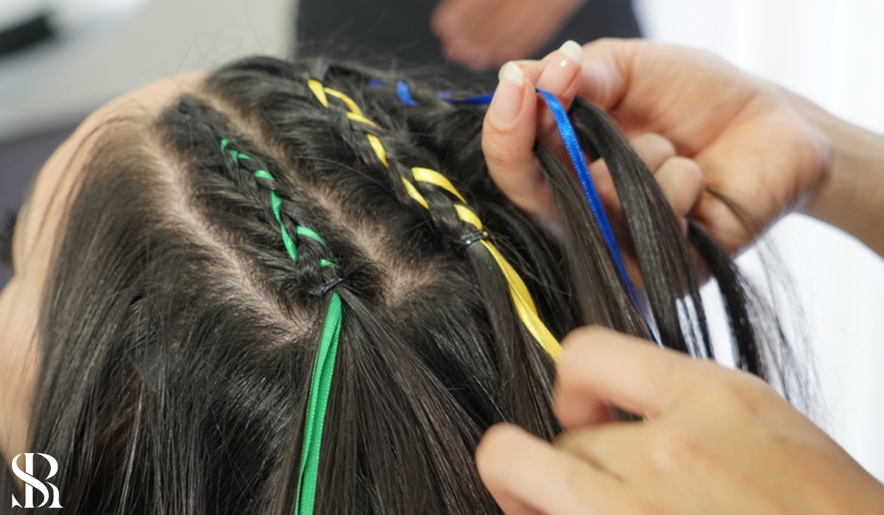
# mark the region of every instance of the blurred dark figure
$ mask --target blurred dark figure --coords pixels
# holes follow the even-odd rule
[[[582,44],[601,37],[641,37],[641,31],[630,0],[300,0],[297,25],[298,52],[363,60],[377,66],[411,67],[428,66],[461,83],[495,84],[497,68],[508,60],[541,57],[571,38]]]

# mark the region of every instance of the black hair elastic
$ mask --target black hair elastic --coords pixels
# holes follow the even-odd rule
[[[346,277],[340,276],[331,279],[324,284],[319,288],[319,296],[322,297],[345,281]]]
[[[466,235],[461,239],[461,243],[464,248],[467,248],[473,244],[479,241],[485,240],[488,236],[487,231],[481,230],[476,230]]]

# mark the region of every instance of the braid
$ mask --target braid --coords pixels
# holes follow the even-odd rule
[[[553,379],[550,357],[555,359],[560,352],[560,345],[541,320],[531,294],[519,275],[504,256],[490,240],[484,224],[462,195],[447,178],[432,169],[402,164],[405,160],[421,163],[433,162],[421,149],[411,149],[389,137],[390,133],[365,116],[358,104],[345,94],[327,87],[313,79],[308,81],[315,103],[327,110],[331,119],[346,119],[351,130],[341,135],[344,140],[352,139],[362,161],[381,170],[400,203],[423,214],[457,250],[465,253],[472,268],[480,296],[493,330],[487,337],[493,342],[500,380],[503,385],[501,404],[506,412],[530,414],[520,423],[537,434],[551,436],[561,429],[549,415],[552,411],[549,395],[539,393],[550,391]],[[482,235],[479,245],[463,245],[478,233]],[[540,245],[525,245],[537,249]],[[536,344],[526,346],[532,339]],[[537,395],[524,395],[534,391]]]
[[[565,229],[561,246],[503,196],[489,176],[480,147],[483,107],[439,102],[431,88],[414,88],[412,105],[403,104],[392,89],[366,87],[372,73],[357,66],[251,58],[225,66],[146,126],[137,118],[103,135],[88,159],[57,250],[40,321],[43,380],[33,419],[58,421],[35,428],[34,446],[70,465],[59,472],[58,488],[71,497],[65,507],[76,513],[236,514],[500,514],[500,510],[482,484],[472,459],[481,436],[492,424],[510,421],[549,441],[562,430],[551,406],[555,362],[540,344],[544,328],[554,339],[587,322],[639,333],[646,330],[569,169],[541,145],[536,149]],[[639,246],[662,255],[658,270],[692,267],[669,236],[679,232],[650,175],[597,114],[578,104],[571,114],[578,137],[598,142],[588,154],[602,154],[614,174],[624,165],[634,166],[620,195],[653,199],[624,215],[653,221],[639,230],[652,238]],[[778,319],[764,319],[724,253],[708,242],[698,247],[713,266],[738,342],[738,364],[750,370],[790,379]],[[673,279],[648,282],[678,314],[653,319],[672,333],[689,333],[697,314],[684,313],[689,327],[679,328],[683,298],[696,293],[675,273]],[[390,84],[399,78],[376,75]]]
[[[243,149],[254,145],[232,127],[248,124],[234,123],[196,99],[185,97],[163,124],[168,140],[191,160],[194,179],[224,183],[195,190],[195,198],[209,206],[208,223],[222,227],[236,241],[239,230],[246,229],[247,240],[285,255],[287,263],[271,262],[281,273],[270,273],[271,284],[278,275],[294,278],[273,289],[307,307],[326,290],[332,296],[323,306],[326,330],[335,297],[340,299],[337,359],[331,358],[321,343],[313,354],[314,372],[304,375],[310,388],[291,391],[303,416],[290,430],[299,453],[284,457],[293,469],[288,483],[296,513],[335,511],[343,494],[356,505],[373,505],[373,511],[414,512],[414,507],[426,503],[429,494],[440,512],[466,513],[466,506],[494,513],[494,503],[484,491],[472,465],[472,454],[483,429],[495,421],[526,418],[502,402],[463,390],[463,384],[487,385],[500,383],[482,345],[467,347],[470,359],[428,348],[425,335],[410,343],[378,303],[374,309],[363,301],[372,299],[371,288],[354,287],[351,275],[364,277],[363,284],[378,284],[377,272],[330,222],[309,183],[298,183],[305,177],[314,178],[309,170],[298,169],[298,178],[291,177],[293,171],[266,157],[266,153]],[[378,428],[370,434],[388,434],[397,465],[383,464],[358,454],[374,444],[355,438],[369,427]],[[326,419],[335,421],[334,425],[315,423],[317,391],[328,393]],[[466,342],[488,332],[480,328],[447,323],[440,321],[448,332],[456,328]],[[427,366],[429,362],[448,371],[440,377],[454,384],[445,386]],[[417,302],[403,317],[427,320]],[[258,257],[250,249],[237,244],[237,250],[265,265],[267,257]],[[342,472],[323,463],[360,463]],[[396,470],[416,468],[408,478],[396,477]],[[475,423],[476,413],[494,413],[480,424]],[[213,153],[204,153],[210,139],[215,141]],[[330,252],[330,246],[342,251],[337,257]],[[437,434],[459,436],[439,440]],[[543,416],[550,421],[550,407]],[[471,480],[462,480],[466,470]],[[542,434],[552,437],[551,428]],[[369,271],[356,274],[362,266]]]
[[[342,278],[336,278],[321,287],[320,294],[331,291],[331,296],[322,330],[319,346],[313,372],[308,400],[308,410],[305,422],[305,433],[296,499],[295,514],[312,514],[315,504],[321,444],[330,391],[338,348],[342,322],[342,309],[340,297],[333,286],[341,283]],[[276,190],[276,180],[271,173],[262,168],[252,173],[261,185],[269,190],[270,203],[287,251],[292,260],[297,262],[297,245],[286,229],[281,208],[282,201]],[[230,141],[222,138],[220,145],[222,152],[227,152],[235,163],[252,160],[249,156],[229,147]],[[315,231],[298,224],[295,232],[298,237],[310,239],[327,248],[325,241]],[[320,267],[336,266],[336,259],[319,258]]]
[[[482,245],[494,259],[509,286],[509,292],[519,318],[535,340],[555,360],[561,355],[561,347],[558,341],[549,331],[540,318],[530,293],[519,275],[506,259],[487,238],[482,238]],[[467,202],[448,179],[435,170],[419,167],[411,167],[410,178],[400,172],[401,180],[408,195],[421,206],[432,213],[433,209],[414,184],[436,186],[456,197],[461,202],[451,204],[459,220],[466,226],[459,235],[460,240],[471,236],[477,231],[485,232],[484,226],[477,214],[467,206]],[[310,79],[307,84],[323,107],[329,107],[328,95],[341,99],[348,109],[347,117],[351,120],[376,128],[377,124],[365,117],[357,104],[350,98],[341,92],[325,87],[318,80]],[[387,152],[377,135],[366,131],[366,137],[377,158],[386,168],[390,168]]]

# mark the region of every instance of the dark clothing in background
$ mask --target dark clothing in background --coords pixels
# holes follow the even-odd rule
[[[478,83],[492,86],[496,84],[497,70],[476,74],[451,63],[446,63],[439,43],[430,26],[432,15],[439,0],[300,0],[297,28],[298,53],[359,60],[382,68],[422,66],[440,67],[440,73],[463,84]],[[581,44],[603,37],[641,37],[641,32],[630,0],[588,0],[535,57],[542,57],[571,38]]]

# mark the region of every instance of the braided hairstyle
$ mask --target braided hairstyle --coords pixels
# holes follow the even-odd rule
[[[480,147],[484,107],[440,101],[429,87],[413,87],[414,106],[403,104],[391,88],[368,86],[371,77],[396,82],[384,73],[319,60],[293,63],[258,56],[224,66],[152,121],[121,121],[98,141],[60,239],[40,319],[42,364],[34,401],[32,447],[55,457],[61,468],[55,479],[67,514],[293,514],[299,502],[306,426],[318,347],[333,303],[339,303],[340,325],[314,494],[316,514],[473,514],[501,512],[479,481],[472,455],[484,430],[498,421],[515,422],[548,441],[561,431],[550,406],[554,362],[525,320],[502,260],[519,276],[544,330],[555,340],[582,324],[596,323],[648,337],[648,327],[627,293],[568,169],[543,147],[536,148],[565,227],[564,242],[554,241],[503,196],[490,179]],[[588,104],[578,103],[572,115],[586,151],[609,160],[648,289],[654,327],[664,345],[705,356],[713,355],[687,244],[656,183],[604,115]],[[691,233],[727,300],[740,367],[771,379],[782,376],[781,344],[754,330],[752,300],[727,256],[695,226]]]

